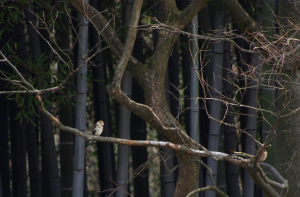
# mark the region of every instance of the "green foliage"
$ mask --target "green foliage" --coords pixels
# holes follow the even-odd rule
[[[29,117],[32,115],[34,115],[38,117],[38,114],[34,111],[36,110],[35,107],[38,103],[37,99],[31,94],[32,95],[18,94],[11,94],[7,96],[7,99],[10,100],[16,101],[17,103],[18,108],[21,108],[21,110],[17,115],[15,119],[16,120],[20,119],[20,122],[21,124],[24,117],[28,124],[29,120],[32,124],[36,126],[36,125],[32,119]]]
[[[8,1],[2,6],[6,9],[2,9],[0,13],[0,17],[1,27],[4,28],[9,31],[12,31],[13,28],[15,23],[20,22],[22,22],[22,14],[24,7],[20,4],[17,2],[8,2]]]

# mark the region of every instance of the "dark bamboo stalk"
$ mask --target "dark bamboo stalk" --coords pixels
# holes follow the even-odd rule
[[[42,145],[45,148],[42,148],[42,162],[47,163],[42,166],[43,173],[47,174],[47,178],[50,184],[43,185],[49,188],[48,192],[44,192],[42,193],[48,196],[53,196],[60,197],[59,187],[60,189],[60,182],[57,157],[56,151],[53,134],[52,123],[44,114],[40,114],[41,125],[41,129]],[[29,42],[33,62],[37,58],[41,57],[42,53],[38,32],[32,26],[36,24],[36,20],[31,1],[30,8],[25,10],[25,20],[26,20],[29,37]],[[44,88],[46,87],[45,79],[41,76],[41,87]],[[37,72],[44,72],[40,65]],[[45,97],[48,98],[48,94],[44,94]],[[49,106],[47,110],[50,110]]]
[[[147,140],[146,123],[143,119],[132,113],[131,116],[131,139],[136,140]],[[133,181],[134,191],[134,196],[145,196],[145,197],[149,196],[148,175],[148,171],[146,167]],[[140,148],[136,147],[131,147],[132,155],[132,164],[133,170],[136,170],[142,166],[147,160],[147,147]],[[145,103],[143,87],[133,78],[132,83],[132,89],[134,90],[132,93],[132,99],[140,103]],[[133,55],[141,62],[143,61],[143,48],[142,44],[143,42],[143,38],[141,35],[137,35],[136,41],[134,47]]]
[[[211,97],[215,99],[211,101],[210,105],[209,114],[212,118],[209,122],[209,133],[208,150],[213,151],[217,151],[219,147],[220,127],[219,123],[213,119],[220,120],[221,116],[221,105],[220,96],[222,92],[222,75],[223,61],[224,41],[219,42],[214,44],[213,65],[212,81],[211,90]],[[215,30],[217,30],[224,26],[224,10],[215,10]],[[207,165],[211,168],[213,175],[215,184],[217,180],[217,162],[211,158],[207,158]],[[206,185],[211,185],[212,181],[208,172],[206,174]],[[211,190],[206,192],[209,197],[216,196],[216,193]]]
[[[92,67],[93,71],[93,78],[95,79],[93,83],[95,112],[95,121],[102,120],[105,122],[104,130],[102,136],[112,137],[111,117],[109,108],[108,95],[105,89],[105,85],[108,84],[107,79],[106,70],[108,61],[104,57],[108,58],[110,55],[110,50],[106,50],[107,55],[105,57],[102,52],[98,53],[92,60],[94,62],[95,66]],[[102,191],[115,188],[114,180],[116,180],[115,163],[115,158],[114,153],[113,144],[107,143],[101,143],[97,142],[97,149],[98,162],[99,178],[100,188]],[[90,45],[95,48],[96,51],[104,47],[101,39],[97,31],[94,27],[91,27],[90,34]],[[101,11],[101,7],[97,1],[93,0],[94,1],[90,1],[91,5]],[[100,196],[109,196],[111,192],[107,191],[107,192],[100,193]]]
[[[233,79],[233,74],[231,71],[231,61],[230,46],[229,42],[224,42],[224,60],[223,64],[224,66],[223,73],[224,95],[228,98],[228,102],[230,102],[234,99],[233,94],[233,85],[232,87]],[[228,196],[234,196],[239,197],[240,195],[239,177],[238,166],[228,162],[225,162],[226,185],[227,192]],[[224,125],[224,149],[225,153],[231,154],[234,149],[234,145],[236,142],[236,129],[230,126]],[[223,110],[226,114],[225,115],[225,122],[231,125],[235,125],[235,115],[233,107],[229,105],[225,107],[223,105]],[[225,13],[225,25],[229,25],[229,16]]]
[[[9,122],[8,117],[9,119],[8,109],[9,111],[8,105],[9,103],[7,99],[6,100],[6,95],[0,95],[0,126],[1,130],[0,135],[0,167],[1,179],[2,193],[1,193],[3,197],[9,197],[11,196],[10,185],[10,176],[9,157],[9,126]],[[0,47],[3,47],[8,41],[8,34],[5,30],[1,36],[0,43]],[[2,71],[5,72],[9,72],[8,65],[3,62],[0,62],[0,66]],[[6,90],[8,89],[4,87],[8,84],[7,83],[6,81],[0,80],[0,85],[1,89]]]
[[[64,132],[60,132],[60,143],[59,141],[60,149],[60,162],[61,184],[60,188],[61,192],[61,196],[68,197],[72,197],[73,171],[73,157],[74,135],[70,133]],[[70,34],[69,19],[67,15],[63,14],[58,21],[59,26],[56,30],[57,43],[60,48],[59,54],[65,62],[70,63],[68,57],[64,54],[70,54]],[[61,102],[59,106],[59,114],[60,120],[63,124],[68,126],[73,127],[72,107],[71,103]],[[63,92],[60,93],[59,96],[61,99],[65,99],[70,101],[74,92],[73,84],[72,80],[68,80],[70,81],[65,85],[66,87]],[[62,71],[68,70],[69,67],[60,61],[58,65],[58,72],[65,73]]]

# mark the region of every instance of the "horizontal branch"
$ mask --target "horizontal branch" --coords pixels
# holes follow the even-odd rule
[[[55,123],[60,130],[72,133],[79,136],[83,138],[87,141],[94,141],[110,143],[114,143],[122,145],[137,146],[143,146],[147,147],[149,146],[161,148],[169,148],[175,151],[180,151],[186,153],[186,154],[195,155],[202,157],[213,157],[217,160],[225,160],[234,163],[239,166],[244,167],[248,165],[247,163],[251,162],[251,160],[249,159],[245,159],[241,157],[234,155],[236,154],[230,155],[225,153],[214,151],[210,151],[210,154],[205,151],[193,149],[189,148],[184,145],[180,145],[169,142],[161,141],[138,140],[133,140],[123,139],[111,137],[101,137],[87,134],[77,129],[62,125],[58,119],[51,115],[50,119]],[[45,114],[48,116],[49,114],[50,113]]]
[[[43,104],[42,99],[38,94],[37,97],[39,103],[39,107],[42,113],[43,113],[50,119],[55,123],[60,130],[72,133],[81,137],[88,141],[95,141],[113,143],[124,145],[137,146],[152,146],[162,148],[169,148],[174,150],[183,152],[187,154],[193,155],[197,155],[203,157],[213,157],[217,160],[225,160],[236,164],[242,167],[247,167],[251,161],[250,159],[245,159],[241,157],[234,155],[230,155],[225,153],[214,151],[209,151],[209,152],[205,149],[204,151],[192,149],[184,145],[180,145],[169,142],[155,141],[130,140],[123,139],[110,137],[101,137],[97,136],[89,135],[75,128],[69,127],[64,125],[55,117],[45,109]],[[144,109],[149,108],[146,106],[144,106]],[[171,128],[164,127],[164,129],[169,129]],[[184,132],[180,133],[186,135]]]
[[[41,93],[55,91],[63,88],[63,86],[61,87],[62,86],[58,86],[54,87],[46,89],[39,90],[35,89],[37,90],[33,90],[17,91],[0,91],[0,94],[23,94],[32,93],[36,93],[40,94]]]
[[[156,141],[129,140],[125,139],[116,138],[110,137],[101,137],[97,136],[89,135],[77,129],[65,126],[55,117],[45,109],[43,104],[42,99],[38,94],[37,97],[39,104],[39,109],[49,118],[55,123],[60,130],[72,133],[81,137],[88,141],[96,141],[110,143],[114,143],[122,145],[137,146],[147,146],[145,147],[151,146],[161,148],[169,148],[175,151],[179,151],[187,154],[192,155],[203,157],[212,157],[216,160],[225,160],[235,164],[248,170],[253,166],[251,159],[245,159],[241,157],[236,154],[232,154],[232,155],[220,152],[214,151],[208,151],[204,150],[204,151],[200,150],[192,149],[184,145],[175,144],[170,142]],[[143,108],[148,110],[154,112],[148,107],[143,105]],[[162,125],[164,129],[172,129],[174,128],[169,128]],[[174,130],[179,131],[175,127]],[[263,177],[259,178],[263,180]],[[186,135],[184,132],[181,133]],[[273,186],[275,184],[272,182]],[[267,183],[268,187],[270,185]],[[213,190],[217,192],[219,191]],[[141,105],[143,104],[138,104]]]

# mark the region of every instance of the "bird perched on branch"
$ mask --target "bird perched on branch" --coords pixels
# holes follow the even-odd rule
[[[92,130],[92,135],[95,135],[100,136],[101,135],[103,131],[104,123],[102,120],[99,120],[94,126]]]
[[[271,146],[270,144],[265,146],[266,145],[260,144],[259,148],[258,149],[258,155],[256,156],[258,164],[259,163],[261,163],[266,159],[268,154],[266,149],[270,147]]]
[[[257,161],[258,163],[262,163],[267,157],[268,154],[266,150],[265,150],[262,152],[261,153],[258,157]]]

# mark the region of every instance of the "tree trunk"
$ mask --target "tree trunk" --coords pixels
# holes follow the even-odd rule
[[[275,166],[277,169],[285,179],[288,179],[289,185],[289,191],[287,196],[300,196],[299,185],[299,167],[300,155],[298,154],[298,150],[300,137],[299,132],[300,128],[299,119],[299,113],[294,113],[288,117],[280,120],[278,126],[277,134],[276,143]],[[287,75],[282,79],[287,81],[281,83],[285,88],[279,91],[279,99],[278,103],[279,111],[284,108],[282,116],[283,115],[292,111],[299,108],[299,98],[300,94],[299,77],[300,72],[299,69],[299,61],[295,60],[292,64],[287,64],[282,67],[281,73]],[[284,27],[281,34],[285,34],[287,31],[292,30],[288,33],[288,37],[292,37],[294,26],[290,24],[293,24],[299,27],[300,23],[299,11],[300,11],[298,4],[296,5],[290,1],[280,0],[279,3],[279,21],[281,26]],[[294,38],[299,39],[299,34],[296,34]]]
[[[171,54],[173,45],[176,41],[179,34],[175,32],[167,32],[159,29],[159,37],[157,45],[149,66],[143,65],[134,58],[130,58],[127,68],[143,87],[145,92],[145,105],[138,105],[133,102],[129,102],[128,97],[125,97],[123,92],[119,91],[117,82],[107,87],[107,91],[111,94],[113,98],[147,121],[159,133],[168,140],[174,143],[183,144],[180,136],[176,134],[176,130],[173,126],[183,129],[171,114],[168,108],[165,95],[165,74],[168,64],[168,60]],[[114,36],[113,30],[101,13],[90,7],[82,1],[70,0],[70,2],[80,13],[88,15],[88,17],[93,23],[98,30],[103,32],[103,36],[108,44],[120,58],[123,52],[123,47],[119,39]],[[197,188],[197,186],[199,175],[199,164],[194,162],[189,162],[181,167],[180,170],[174,196],[186,196],[188,193]],[[209,2],[205,0],[195,1],[182,12],[178,12],[172,3],[168,8],[175,10],[178,17],[173,17],[174,15],[166,13],[167,18],[166,23],[168,25],[175,25],[175,21],[180,28],[184,28],[201,9]],[[185,154],[181,152],[176,152],[180,165],[191,159],[199,159],[199,157]],[[188,142],[188,146],[192,148],[196,148],[196,146]],[[122,73],[121,69],[118,74]]]
[[[175,98],[180,98],[180,93],[175,87],[179,88],[179,68],[178,59],[179,61],[178,53],[177,42],[176,42],[173,48],[173,52],[172,55],[169,60],[168,70],[169,76],[169,88],[170,94],[173,96],[170,96],[170,110],[172,115],[179,121],[181,121],[182,114],[179,114],[179,112],[181,112],[179,108],[182,107],[180,101]],[[174,183],[176,184],[178,178],[178,174],[179,170],[178,167],[174,172],[174,178],[175,182]],[[176,157],[174,157],[173,162],[174,162],[173,165],[174,166],[178,165],[178,161]]]

